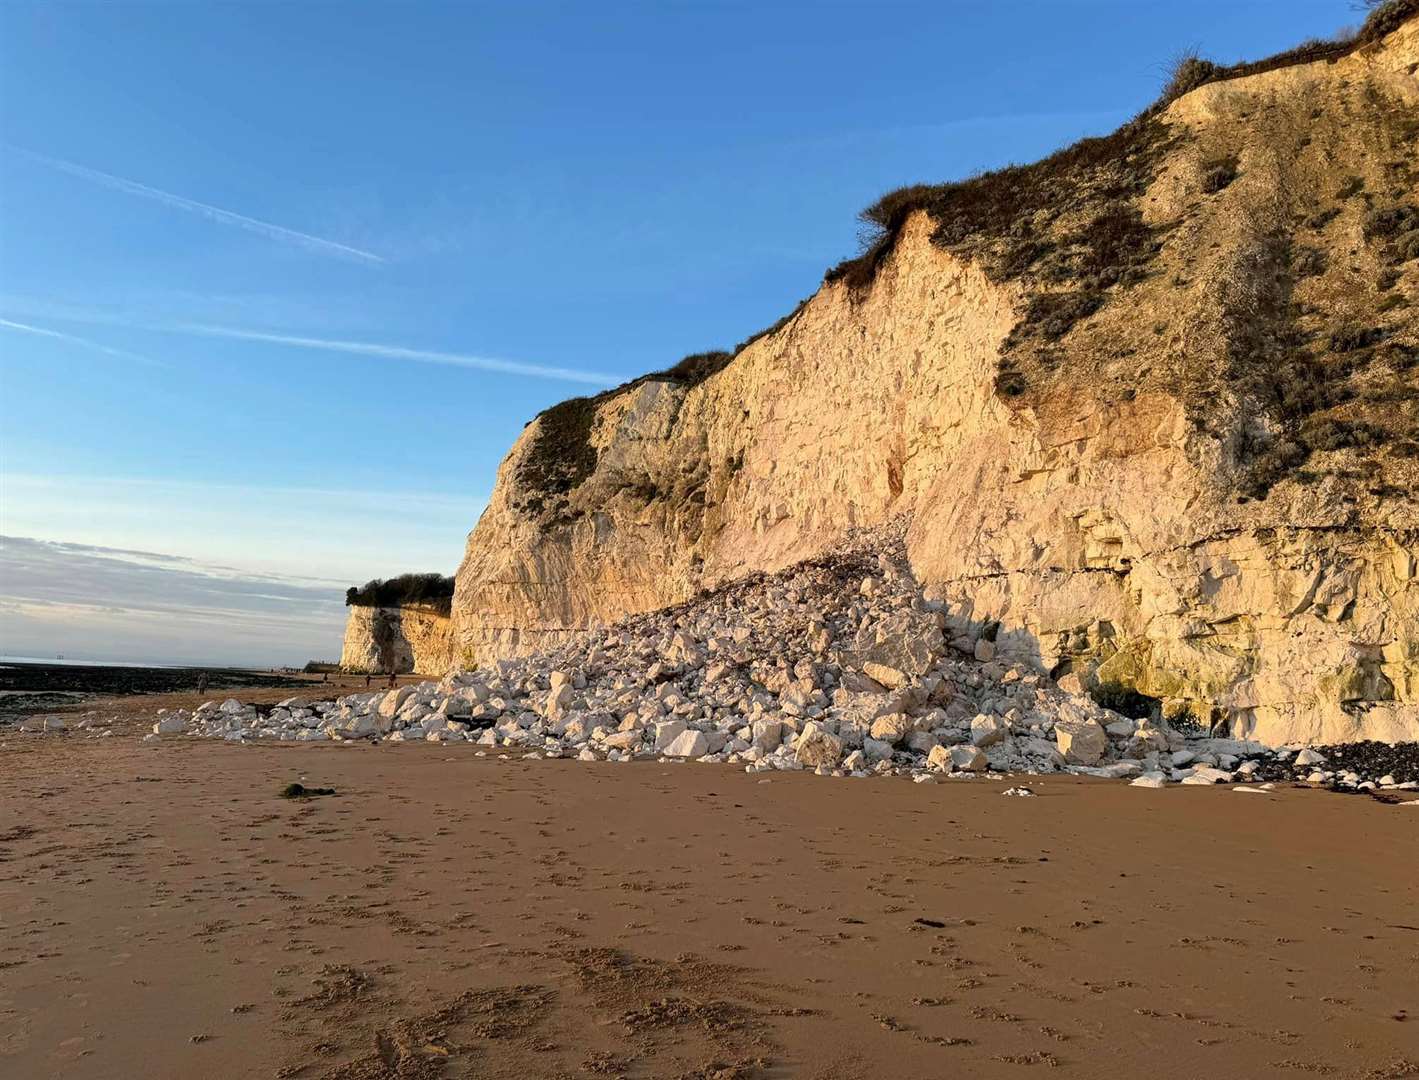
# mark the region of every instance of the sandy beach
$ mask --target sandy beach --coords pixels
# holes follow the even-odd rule
[[[934,785],[779,774],[767,779],[723,766],[525,760],[436,745],[231,746],[217,742],[8,736],[0,809],[0,1075],[39,1078],[811,1077],[1074,1076],[1393,1078],[1419,1075],[1419,808],[1292,788],[1259,795],[1220,787],[1147,791],[1074,777],[1029,777],[1036,798],[1002,797],[1006,784],[972,779]],[[290,781],[336,789],[334,796],[292,801],[277,794]]]

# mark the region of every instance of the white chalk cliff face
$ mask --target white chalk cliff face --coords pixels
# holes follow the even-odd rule
[[[476,664],[531,650],[592,623],[677,603],[718,582],[783,567],[817,552],[851,526],[910,515],[909,553],[916,576],[949,605],[958,644],[994,636],[998,652],[1109,692],[1133,691],[1240,735],[1274,743],[1419,739],[1419,517],[1412,459],[1384,450],[1345,447],[1312,456],[1312,475],[1284,475],[1264,497],[1243,497],[1238,447],[1259,422],[1251,400],[1221,385],[1198,420],[1197,401],[1177,388],[1190,365],[1224,365],[1219,327],[1237,312],[1233,289],[1258,242],[1255,207],[1317,180],[1315,163],[1360,144],[1338,168],[1413,202],[1415,174],[1394,172],[1395,146],[1372,152],[1352,113],[1331,127],[1305,120],[1320,99],[1357,103],[1371,91],[1419,116],[1419,28],[1410,22],[1376,50],[1204,87],[1172,104],[1164,120],[1187,140],[1170,153],[1141,203],[1150,223],[1168,226],[1155,274],[1069,332],[1066,356],[1124,358],[1069,368],[1043,391],[1010,401],[996,390],[1002,346],[1026,309],[1023,289],[934,244],[929,215],[913,213],[866,292],[826,284],[785,326],[747,346],[727,367],[694,386],[653,378],[585,405],[585,450],[550,435],[548,413],[528,426],[501,466],[493,499],[469,538],[452,606],[452,659]],[[1337,278],[1372,255],[1354,251],[1366,205],[1343,205],[1315,235],[1332,253],[1331,270],[1294,284],[1294,296],[1313,305],[1343,304]],[[1418,343],[1419,259],[1402,264],[1389,290],[1405,302],[1384,307],[1388,341]],[[1285,125],[1309,124],[1305,154],[1281,155],[1246,124],[1216,121],[1262,109]],[[1220,194],[1204,195],[1197,175],[1220,141],[1239,164],[1240,177]],[[581,453],[584,464],[565,491],[544,490],[538,460]],[[1117,371],[1138,375],[1122,390]]]
[[[340,663],[343,670],[357,672],[442,674],[452,663],[450,617],[442,611],[419,605],[385,607],[350,605]]]
[[[1007,423],[1008,413],[991,395],[995,346],[1015,321],[1009,296],[976,272],[934,249],[922,234],[905,249],[868,299],[856,305],[841,288],[824,289],[784,329],[749,346],[728,368],[692,389],[655,379],[598,402],[589,437],[597,452],[595,469],[570,493],[566,510],[557,514],[527,512],[529,493],[519,478],[526,456],[536,453],[544,417],[529,425],[502,465],[490,504],[471,536],[457,579],[454,612],[456,642],[478,659],[536,647],[550,634],[677,602],[703,587],[757,570],[776,569],[813,553],[851,524],[879,522],[914,505],[937,468],[951,459],[970,433]]]

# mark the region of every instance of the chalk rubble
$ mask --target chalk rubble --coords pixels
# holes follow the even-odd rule
[[[326,701],[295,697],[261,708],[230,699],[159,716],[153,734],[248,740],[429,742],[543,758],[627,761],[645,757],[727,763],[754,773],[805,770],[840,776],[890,775],[954,777],[1071,772],[1155,787],[1311,776],[1335,785],[1373,783],[1365,777],[1326,773],[1323,754],[1176,730],[1161,717],[1124,717],[1090,699],[1077,675],[1054,681],[1034,669],[996,659],[994,642],[972,634],[944,602],[928,599],[910,573],[900,523],[854,533],[837,549],[773,575],[737,581],[679,607],[633,616],[616,625],[587,631],[538,653],[388,691],[352,694]],[[1389,774],[1384,786],[1403,787]]]

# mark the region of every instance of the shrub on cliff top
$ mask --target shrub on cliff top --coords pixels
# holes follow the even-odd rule
[[[720,349],[687,355],[670,368],[644,375],[593,397],[580,397],[561,402],[539,414],[540,423],[536,436],[519,466],[519,483],[536,493],[521,509],[537,512],[565,507],[565,497],[591,475],[597,464],[598,454],[590,439],[598,403],[622,394],[647,381],[658,380],[694,387],[721,370],[733,359],[733,354]]]
[[[454,578],[434,573],[409,573],[390,579],[373,579],[360,587],[352,587],[347,590],[345,600],[346,606],[395,606],[419,604],[447,608],[450,604],[454,589]]]
[[[824,282],[844,282],[855,291],[865,291],[892,250],[903,225],[914,210],[928,211],[936,222],[935,241],[946,249],[975,247],[983,240],[995,241],[1003,251],[987,252],[965,250],[960,253],[985,258],[986,269],[1002,280],[1019,277],[1047,252],[1047,245],[1032,242],[1030,216],[1039,211],[1057,213],[1086,197],[1104,205],[1139,194],[1151,177],[1151,165],[1162,135],[1151,122],[1174,100],[1205,85],[1321,60],[1336,60],[1382,38],[1419,14],[1419,0],[1379,0],[1356,35],[1340,40],[1306,42],[1296,48],[1256,61],[1221,66],[1188,50],[1175,60],[1158,100],[1110,135],[1082,140],[1032,165],[1014,165],[956,182],[934,185],[920,183],[889,192],[861,212],[860,253],[827,271]]]

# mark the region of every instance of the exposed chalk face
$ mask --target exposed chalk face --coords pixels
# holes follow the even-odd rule
[[[1171,104],[1161,120],[1178,135],[1133,201],[1142,225],[1159,230],[1151,274],[1107,289],[1106,303],[1045,350],[1060,363],[1058,379],[1014,397],[999,388],[1007,341],[1032,318],[1023,283],[932,242],[941,223],[913,214],[864,293],[830,282],[779,329],[751,343],[725,368],[694,387],[651,377],[581,407],[570,440],[585,468],[567,485],[538,484],[537,458],[560,448],[553,415],[534,419],[508,453],[488,507],[470,536],[458,575],[451,627],[456,661],[471,667],[548,648],[571,633],[693,599],[699,591],[751,573],[774,572],[838,543],[848,522],[873,526],[910,514],[909,559],[918,578],[946,608],[947,622],[931,629],[984,665],[1000,660],[1063,673],[1074,693],[1114,685],[1165,701],[1170,718],[1188,712],[1228,734],[1273,743],[1419,739],[1419,511],[1414,460],[1397,452],[1413,438],[1387,393],[1413,390],[1398,366],[1333,338],[1332,319],[1353,319],[1378,332],[1403,365],[1419,344],[1413,312],[1345,281],[1390,279],[1390,296],[1413,295],[1413,261],[1389,267],[1384,245],[1367,236],[1368,203],[1413,203],[1376,147],[1405,145],[1394,126],[1419,110],[1419,33],[1412,25],[1333,63],[1305,64],[1201,88]],[[1249,349],[1267,370],[1280,370],[1279,344],[1292,332],[1337,345],[1373,394],[1347,400],[1335,439],[1312,446],[1304,477],[1284,472],[1262,494],[1251,482],[1259,465],[1300,453],[1300,425],[1267,409],[1277,379],[1226,382]],[[1303,280],[1264,262],[1275,208],[1297,191],[1335,192],[1350,175],[1365,182],[1365,199],[1331,200],[1332,221],[1297,225],[1287,240],[1328,257],[1329,270]],[[931,642],[875,651],[876,624],[860,623],[844,639],[824,625],[806,634],[809,655],[855,650],[857,674],[889,689],[930,669]],[[729,676],[724,653],[754,645],[752,627],[725,624],[694,644],[719,681]],[[1235,155],[1242,174],[1222,192],[1202,189],[1203,152]],[[1387,433],[1379,443],[1342,437],[1359,409]],[[856,600],[872,603],[890,583],[869,572],[851,586]],[[1293,324],[1259,326],[1260,295],[1280,314],[1305,309]],[[695,654],[666,642],[669,663],[692,664]],[[1086,227],[1070,201],[1069,229]]]
[[[340,663],[345,670],[355,672],[443,674],[454,662],[451,633],[452,625],[449,615],[443,610],[420,605],[389,607],[351,605],[348,610]]]
[[[808,770],[840,776],[927,775],[949,782],[992,776],[1062,772],[1166,786],[1318,776],[1315,782],[1400,788],[1411,779],[1405,754],[1359,758],[1338,773],[1327,768],[1339,751],[1316,753],[1176,729],[1164,717],[1126,718],[1081,693],[1071,693],[1023,663],[976,660],[974,652],[930,633],[948,619],[945,606],[928,598],[911,572],[900,524],[851,532],[842,545],[822,557],[766,577],[727,585],[673,611],[653,612],[568,638],[547,650],[415,685],[321,701],[295,698],[261,709],[235,700],[160,714],[152,740],[193,735],[243,742],[255,740],[433,743],[463,752],[618,762],[645,759],[723,763],[755,772]],[[920,646],[919,671],[891,689],[867,675],[872,649],[908,656]]]

